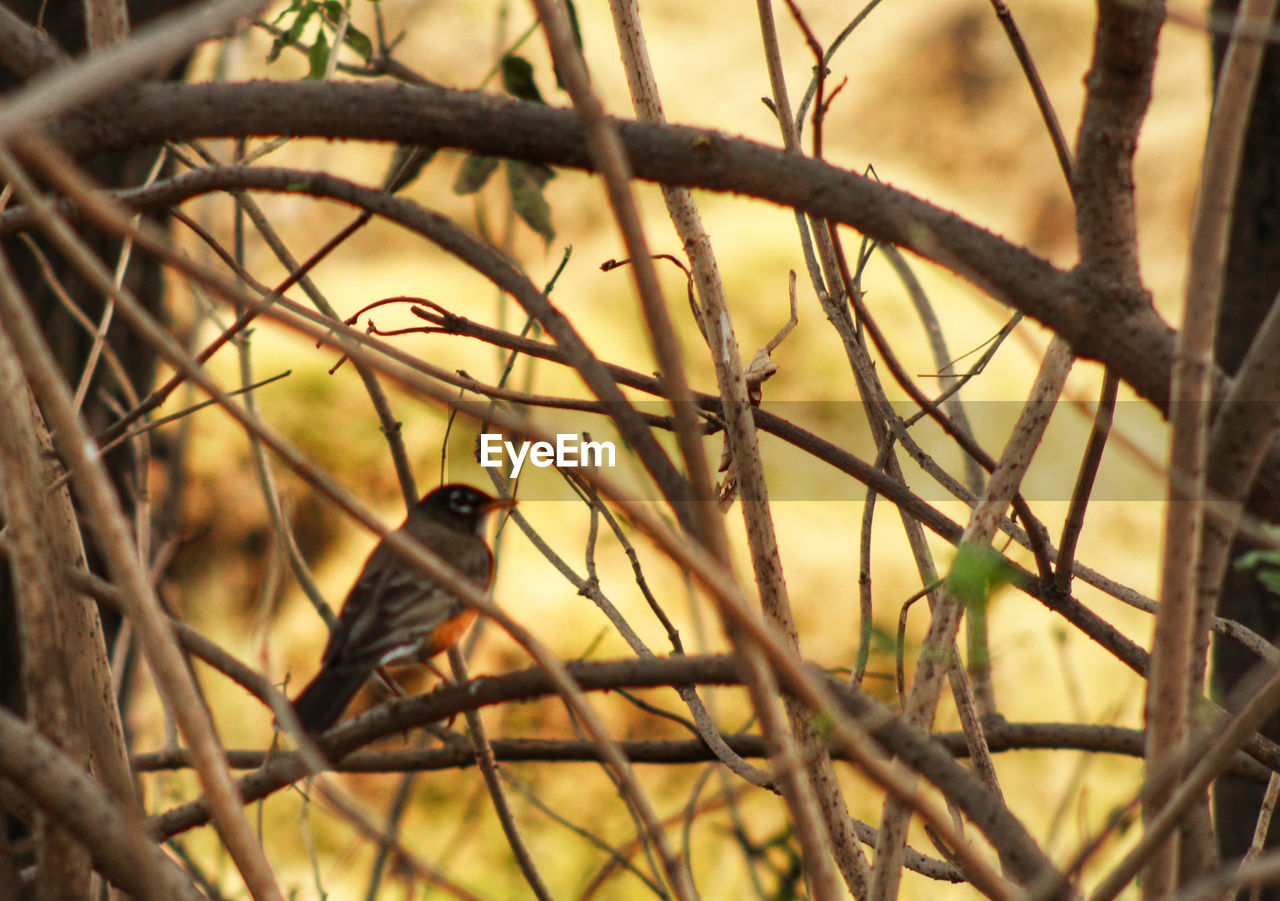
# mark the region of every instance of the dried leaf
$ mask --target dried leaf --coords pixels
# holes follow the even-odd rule
[[[753,406],[759,406],[762,400],[762,384],[778,371],[778,367],[771,359],[767,349],[761,348],[755,354],[744,370],[744,378],[746,383],[749,399]]]

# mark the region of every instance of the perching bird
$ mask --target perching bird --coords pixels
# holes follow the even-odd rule
[[[475,618],[477,612],[401,556],[384,540],[374,548],[348,595],[328,641],[319,673],[293,702],[302,729],[314,735],[334,724],[376,667],[392,662],[424,661],[457,643]],[[484,590],[493,581],[493,556],[485,535],[485,523],[490,512],[514,505],[514,500],[495,499],[468,485],[448,484],[429,492],[413,508],[398,532],[414,537]]]

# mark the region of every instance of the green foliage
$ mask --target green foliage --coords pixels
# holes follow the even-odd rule
[[[499,158],[476,154],[469,154],[465,158],[453,185],[453,190],[456,194],[464,195],[478,192],[485,184],[501,162]]]
[[[947,589],[968,608],[982,607],[996,590],[1015,581],[1016,575],[1000,552],[988,546],[977,546],[965,543],[960,546],[945,581]]]
[[[803,863],[799,846],[792,827],[787,825],[768,839],[753,854],[774,878],[774,888],[764,896],[772,901],[794,901],[808,896],[803,890]]]
[[[1274,550],[1252,550],[1242,555],[1235,560],[1233,565],[1238,570],[1253,570],[1255,577],[1263,586],[1269,592],[1280,595],[1280,551]]]
[[[348,22],[344,37],[344,43],[367,63],[372,58],[374,50],[372,40],[359,29],[355,27],[352,23]]]
[[[329,69],[344,15],[347,19],[341,42],[368,63],[374,53],[372,41],[349,20],[350,0],[294,0],[271,23],[284,29],[275,39],[266,61],[274,63],[285,47],[296,47],[307,55],[308,63],[307,79],[321,80]],[[550,245],[555,236],[550,207],[543,189],[555,175],[553,170],[542,164],[470,154],[465,158],[452,186],[455,193],[461,195],[478,193],[502,164],[505,170],[507,186],[513,209],[519,218]],[[499,66],[504,89],[508,94],[526,102],[545,103],[537,84],[533,65],[525,58],[514,53],[505,53]],[[434,148],[399,147],[392,161],[384,187],[394,194],[413,181],[436,152]],[[304,35],[314,27],[315,35],[309,46],[304,43]],[[571,7],[570,12],[577,35],[576,13]]]
[[[549,245],[555,236],[550,207],[544,192],[545,184],[556,176],[554,171],[543,164],[512,160],[503,161],[479,154],[467,154],[453,184],[453,191],[460,195],[477,193],[485,185],[502,162],[506,175],[506,179],[513,209],[520,218]],[[503,56],[500,67],[504,89],[509,95],[528,102],[545,103],[537,85],[532,64],[525,58],[509,53]]]
[[[323,79],[326,71],[330,54],[330,49],[323,29],[318,35],[308,53],[309,69],[307,77],[314,80]]]
[[[277,60],[284,47],[298,45],[303,32],[310,20],[317,10],[317,4],[308,0],[297,0],[294,4],[282,11],[271,24],[279,26],[284,19],[292,15],[292,22],[285,30],[283,34],[276,38],[267,57],[267,62],[271,63]]]
[[[543,173],[551,171],[544,166],[534,166],[518,161],[508,161],[506,167],[507,180],[513,207],[518,216],[549,245],[554,238],[555,234],[551,221],[551,210],[543,192],[544,180],[540,180]]]
[[[296,46],[305,50],[309,63],[308,78],[319,78],[323,76],[334,48],[331,44],[329,34],[336,38],[339,25],[343,17],[350,10],[350,0],[295,0],[273,20],[272,24],[278,26],[289,20],[282,34],[277,36],[267,57],[267,63],[276,61],[285,47]],[[343,44],[367,62],[372,58],[374,50],[372,40],[350,21],[349,16],[343,36]],[[316,36],[310,47],[303,47],[302,37],[314,19],[318,24]]]
[[[824,711],[817,711],[811,716],[810,723],[810,731],[816,738],[825,739],[831,736],[834,726],[834,722],[829,714]]]
[[[436,148],[419,145],[397,145],[384,182],[384,190],[394,194],[416,180],[425,166],[436,154]]]
[[[536,84],[532,64],[525,58],[512,54],[505,54],[501,61],[501,71],[504,90],[510,95],[519,99],[546,104]]]

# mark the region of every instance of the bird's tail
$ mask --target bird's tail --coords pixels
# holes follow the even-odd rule
[[[294,709],[303,730],[310,734],[318,734],[326,730],[335,723],[369,676],[371,671],[360,667],[338,666],[324,666],[293,702]]]

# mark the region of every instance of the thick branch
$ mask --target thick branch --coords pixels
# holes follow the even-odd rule
[[[1139,730],[1107,725],[1063,723],[1018,723],[1000,722],[991,725],[983,732],[993,753],[1035,749],[1083,751],[1141,758],[1143,754],[1143,733]],[[394,773],[435,771],[475,766],[475,749],[467,742],[453,742],[441,748],[357,751],[335,763],[333,770],[345,773]],[[491,744],[495,758],[501,762],[579,762],[600,760],[599,748],[592,742],[579,739],[516,739],[494,739]],[[632,740],[619,742],[619,746],[633,763],[676,765],[714,762],[718,759],[700,738],[684,740]],[[191,768],[190,754],[182,748],[138,753],[131,759],[139,773]],[[282,754],[278,751],[228,750],[228,764],[235,769],[254,770]],[[761,735],[724,735],[725,743],[742,757],[757,759],[767,755]],[[1265,784],[1271,770],[1240,751],[1233,760],[1230,771]],[[962,731],[937,732],[929,737],[958,758],[966,757],[969,751]],[[840,760],[848,756],[835,747],[831,753]]]
[[[214,189],[253,188],[278,191],[291,190],[343,201],[374,212],[424,235],[430,235],[436,215],[402,199],[327,175],[283,169],[204,169],[128,195],[125,199],[144,210],[167,206]],[[774,434],[866,484],[952,544],[959,540],[963,528],[914,494],[900,482],[831,443],[761,408],[752,408],[757,427]],[[1022,588],[1068,620],[1136,672],[1146,675],[1147,653],[1066,592],[1018,568]],[[561,349],[539,342],[519,338],[443,312],[429,320],[444,332],[479,338],[523,353],[571,365],[573,360]],[[606,364],[609,376],[618,383],[661,396],[665,390],[658,379]],[[378,350],[397,361],[450,384],[464,384],[394,348],[381,344]],[[0,213],[0,236],[26,226],[30,221],[24,209]],[[1077,562],[1074,574],[1112,594],[1116,586]],[[697,394],[695,400],[703,409],[722,414],[719,397]],[[310,314],[282,297],[277,303],[304,317]],[[1027,544],[1026,534],[1009,531],[1020,543]],[[350,339],[361,342],[370,340],[360,333],[352,333]],[[467,382],[468,389],[477,390],[474,384]]]
[[[129,893],[141,899],[198,899],[202,897],[192,886],[189,878],[155,845],[143,837],[135,815],[115,802],[103,787],[34,730],[6,710],[0,709],[0,774],[28,795],[42,811],[54,817],[85,844],[102,874]]]
[[[1114,285],[1078,278],[979,227],[907,193],[817,160],[800,158],[765,145],[703,129],[616,120],[616,124],[639,179],[738,193],[765,199],[850,226],[878,240],[906,248],[965,277],[997,299],[1025,312],[1062,336],[1077,356],[1101,360],[1163,411],[1167,404],[1174,334],[1143,297],[1126,296]],[[588,169],[591,165],[581,127],[572,111],[471,92],[383,84],[250,82],[245,84],[143,85],[117,93],[93,110],[69,114],[50,123],[48,132],[73,152],[82,153],[185,138],[278,134],[415,143]]]
[[[1101,361],[1160,410],[1167,413],[1175,334],[1143,295],[1099,277],[1097,270],[1066,272],[982,228],[907,193],[817,160],[801,158],[762,144],[690,127],[618,121],[619,131],[639,178],[663,183],[738,193],[771,201],[850,226],[878,240],[905,248],[970,280],[992,296],[1039,321],[1067,341],[1076,357]],[[49,122],[48,132],[75,153],[89,153],[172,139],[279,134],[418,143],[585,169],[591,168],[580,127],[572,111],[471,92],[385,84],[252,82],[243,84],[140,85],[112,96],[97,112],[80,110]],[[1262,511],[1262,500],[1280,498],[1280,455],[1273,446],[1251,507]],[[1223,397],[1228,380],[1219,371],[1213,375],[1213,397]]]
[[[1014,877],[1029,880],[1053,868],[1024,826],[972,773],[958,764],[948,751],[864,693],[829,677],[820,677],[848,714],[864,724],[884,750],[918,772],[952,800],[1000,852]],[[331,730],[319,743],[336,760],[373,740],[442,719],[476,707],[548,695],[554,691],[546,674],[537,669],[495,677],[478,679],[461,686],[443,686],[428,695],[384,704]],[[622,687],[664,687],[687,684],[741,684],[740,668],[734,658],[707,656],[578,664],[566,668],[584,691],[607,690]],[[263,797],[307,775],[306,765],[294,756],[273,760],[266,767],[241,779],[238,785],[246,802]],[[151,828],[156,837],[168,837],[209,821],[208,807],[202,799],[152,819]]]
[[[1081,122],[1072,187],[1077,209],[1077,227],[1082,266],[1106,282],[1122,285],[1131,300],[1141,296],[1134,200],[1133,161],[1138,135],[1150,98],[1158,35],[1163,21],[1163,4],[1154,0],[1104,0],[1098,3],[1098,19],[1092,64],[1086,80],[1088,95]]]
[[[66,56],[46,32],[28,23],[6,6],[0,6],[0,65],[25,78],[66,61]]]

